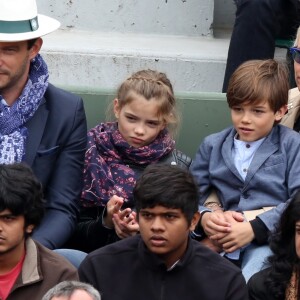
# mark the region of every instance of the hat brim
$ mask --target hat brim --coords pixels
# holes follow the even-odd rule
[[[39,26],[38,30],[29,32],[21,33],[0,33],[0,42],[10,42],[23,41],[37,38],[43,36],[56,30],[60,27],[60,22],[55,19],[52,18],[44,15],[38,14],[38,20]]]

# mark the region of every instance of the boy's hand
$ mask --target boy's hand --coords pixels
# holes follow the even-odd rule
[[[124,209],[123,211],[119,211],[119,212],[113,215],[113,219],[112,220],[114,224],[116,234],[117,234],[119,238],[123,239],[134,235],[138,233],[139,231],[139,226],[137,222],[136,221],[136,212],[132,211],[129,209]]]
[[[201,225],[205,232],[207,236],[216,235],[214,234],[221,233],[227,233],[231,231],[231,223],[227,221],[226,217],[223,211],[221,210],[216,210],[216,211],[204,213],[201,219]]]
[[[210,236],[210,239],[218,241],[222,246],[223,250],[228,253],[230,253],[246,245],[251,242],[254,238],[254,233],[252,229],[252,227],[249,222],[237,222],[231,225],[231,231],[225,237],[223,233],[218,233]]]

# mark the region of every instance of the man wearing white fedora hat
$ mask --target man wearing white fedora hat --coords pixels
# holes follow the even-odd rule
[[[0,0],[0,164],[9,164],[17,162],[25,162],[32,167],[33,171],[44,187],[44,195],[46,199],[46,214],[41,224],[33,236],[38,241],[50,249],[60,248],[67,241],[76,225],[78,210],[77,202],[81,191],[82,169],[86,144],[86,119],[82,99],[79,97],[55,87],[48,82],[49,75],[46,63],[39,53],[43,42],[41,37],[57,29],[61,25],[57,20],[37,13],[36,0]]]

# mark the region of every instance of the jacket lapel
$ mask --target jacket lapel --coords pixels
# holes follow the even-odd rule
[[[38,147],[40,144],[45,128],[48,116],[48,111],[46,107],[46,102],[44,97],[39,107],[31,119],[27,122],[25,126],[27,127],[28,131],[28,136],[26,144],[25,161],[31,166],[32,166]]]
[[[232,156],[232,151],[234,136],[236,133],[236,132],[233,128],[231,132],[229,135],[228,135],[223,144],[222,147],[221,153],[223,158],[226,165],[234,175],[238,178],[243,182],[243,180],[235,166],[234,163]]]
[[[275,125],[270,134],[269,134],[261,145],[257,150],[250,165],[247,175],[245,179],[245,187],[247,186],[252,178],[265,161],[275,152],[277,151],[278,147],[279,140],[278,139],[278,125]]]

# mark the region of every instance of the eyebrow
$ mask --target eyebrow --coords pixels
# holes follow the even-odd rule
[[[153,122],[158,124],[161,123],[161,120],[157,119],[148,119],[145,121],[149,122]],[[140,119],[138,116],[130,112],[126,112],[125,110],[125,115],[134,117]]]

